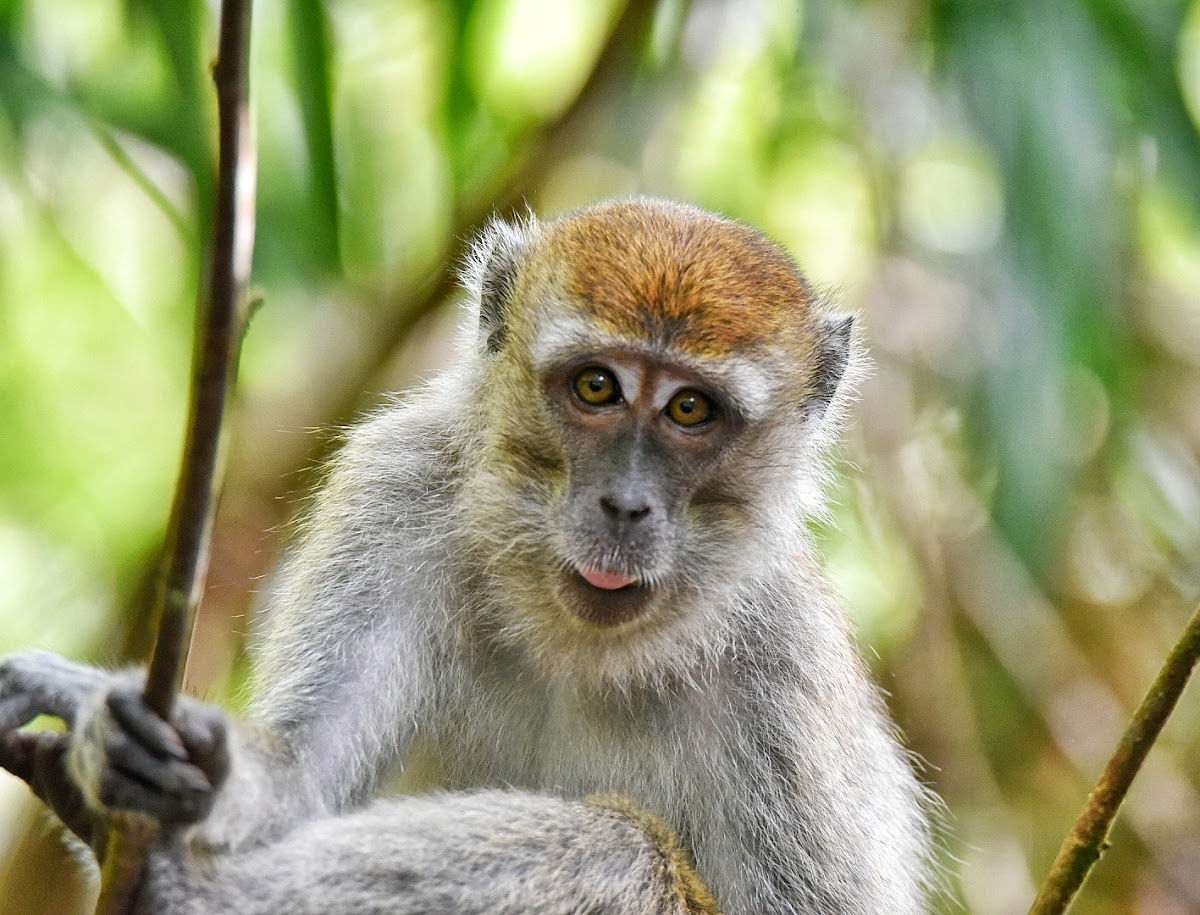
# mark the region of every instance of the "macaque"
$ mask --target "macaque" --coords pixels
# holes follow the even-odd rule
[[[312,506],[263,616],[255,652],[255,699],[244,721],[188,698],[163,722],[141,702],[142,674],[104,672],[39,652],[14,655],[0,667],[1,762],[22,776],[94,848],[109,811],[141,811],[163,824],[138,903],[140,913],[725,913],[729,915],[908,915],[926,911],[930,838],[927,797],[858,656],[851,627],[820,566],[806,521],[819,511],[827,458],[859,359],[850,319],[829,314],[788,255],[753,228],[684,204],[640,197],[598,204],[550,221],[494,222],[479,238],[465,275],[471,314],[460,360],[450,370],[353,429]],[[380,792],[405,770],[437,779],[433,792],[388,798]],[[65,719],[67,733],[34,735],[18,728],[42,712]]]

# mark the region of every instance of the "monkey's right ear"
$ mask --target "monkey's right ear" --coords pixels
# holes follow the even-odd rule
[[[469,257],[465,273],[465,284],[474,293],[479,305],[479,334],[485,350],[491,354],[501,351],[507,335],[508,305],[520,262],[528,251],[538,224],[531,213],[524,220],[511,223],[494,218],[481,233]]]

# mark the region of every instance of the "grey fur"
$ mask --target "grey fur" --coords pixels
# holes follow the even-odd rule
[[[587,804],[516,792],[483,792],[380,801],[363,810],[304,823],[278,841],[233,855],[194,857],[170,842],[158,850],[142,899],[141,914],[208,915],[214,912],[235,912],[241,915],[430,915],[526,915],[686,915],[682,901],[672,890],[660,853],[634,825],[615,813]]]
[[[499,250],[509,271],[539,227],[491,229],[469,273],[478,327],[459,366],[353,430],[305,522],[300,543],[283,567],[256,649],[255,701],[245,723],[230,728],[231,770],[207,819],[173,835],[157,850],[141,905],[144,913],[244,912],[633,913],[678,911],[662,884],[660,854],[635,824],[580,801],[595,793],[618,793],[665,819],[693,852],[698,871],[729,915],[912,915],[926,910],[929,839],[924,796],[855,650],[848,622],[819,569],[803,514],[818,510],[825,448],[832,439],[859,361],[847,322],[826,324],[828,339],[807,378],[820,409],[795,405],[795,419],[745,433],[717,469],[727,477],[724,503],[693,516],[671,546],[679,558],[662,611],[639,625],[597,633],[561,617],[533,570],[555,551],[556,490],[534,467],[513,467],[505,423],[534,422],[513,406],[503,374],[522,368],[494,336],[511,279],[489,273]],[[83,709],[69,757],[74,778],[97,807],[106,733],[115,727],[103,701],[58,703]],[[431,772],[446,795],[372,802],[397,774],[426,789]],[[0,709],[18,702],[0,670]],[[781,372],[794,354],[779,354]]]

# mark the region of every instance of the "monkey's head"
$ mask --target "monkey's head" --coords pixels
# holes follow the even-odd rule
[[[614,675],[661,662],[655,642],[701,645],[692,636],[701,628],[711,649],[736,609],[738,589],[769,568],[777,555],[807,549],[802,529],[840,383],[851,358],[851,321],[822,316],[808,284],[782,249],[748,226],[691,207],[659,200],[640,198],[596,205],[548,223],[494,224],[483,236],[468,276],[479,310],[475,421],[482,446],[465,495],[487,574],[497,581],[507,629],[558,663],[608,667]]]

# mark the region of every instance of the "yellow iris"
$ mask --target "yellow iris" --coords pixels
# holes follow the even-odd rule
[[[690,389],[682,389],[672,397],[667,406],[667,411],[672,420],[682,426],[688,427],[700,425],[712,419],[714,412],[714,406],[710,399],[700,392]]]
[[[611,372],[599,367],[588,367],[579,372],[576,376],[573,383],[574,392],[582,401],[590,405],[597,406],[604,405],[616,402],[620,397],[620,391],[615,378]]]

